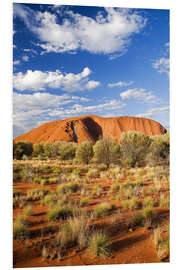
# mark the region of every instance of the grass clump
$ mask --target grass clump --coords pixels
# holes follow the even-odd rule
[[[27,197],[34,199],[40,199],[44,197],[44,195],[48,194],[50,191],[49,189],[41,188],[35,188],[37,189],[32,189],[28,190]]]
[[[106,203],[102,203],[98,205],[94,210],[94,216],[97,218],[108,215],[109,213],[109,205]]]
[[[62,206],[57,205],[53,206],[48,212],[47,215],[47,219],[50,221],[58,221],[60,219],[66,219],[71,216],[75,215],[77,211],[76,210],[75,208],[68,206]]]
[[[13,197],[18,197],[22,195],[22,193],[20,189],[13,189]]]
[[[163,207],[169,207],[170,202],[169,201],[169,196],[165,194],[161,194],[160,199],[160,206]]]
[[[88,198],[83,198],[82,200],[81,198],[80,204],[81,206],[85,206],[88,205]]]
[[[147,219],[152,218],[155,214],[155,213],[152,207],[147,207],[142,210],[143,212],[144,217]]]
[[[26,222],[22,215],[19,215],[16,219],[13,224],[13,238],[17,240],[23,239],[25,235],[26,223]]]
[[[120,185],[116,183],[115,183],[113,184],[112,184],[110,189],[112,192],[120,190]]]
[[[27,205],[25,208],[24,206],[23,213],[25,216],[32,216],[33,214],[33,206],[31,205]]]
[[[89,168],[87,175],[87,176],[91,178],[95,178],[100,177],[100,173],[98,169],[93,168]]]
[[[74,193],[77,192],[80,187],[78,187],[80,186],[76,183],[71,182],[66,184],[61,184],[57,187],[56,192],[60,194],[70,193]]]
[[[146,197],[143,202],[143,206],[144,208],[148,207],[152,208],[154,205],[154,200],[150,197]]]
[[[102,256],[104,257],[109,255],[110,253],[110,242],[108,238],[105,233],[100,232],[96,232],[92,234],[89,240],[89,242],[88,247],[91,254],[95,256]]]
[[[133,215],[135,216],[132,217],[132,221],[131,221],[133,226],[142,226],[144,223],[145,219],[143,214],[141,213],[137,213]]]

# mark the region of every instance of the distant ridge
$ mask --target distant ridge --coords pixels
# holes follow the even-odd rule
[[[131,130],[139,131],[144,133],[149,136],[156,135],[162,135],[167,132],[165,128],[159,123],[153,120],[145,118],[131,117],[123,116],[119,117],[105,118],[93,115],[86,115],[67,119],[54,121],[45,123],[38,127],[22,135],[15,138],[14,141],[26,141],[34,143],[39,143],[44,141],[52,142],[62,140],[60,141],[75,142],[80,143],[86,140],[90,141],[94,144],[100,137],[106,137],[110,136],[117,137],[119,142],[122,133]]]

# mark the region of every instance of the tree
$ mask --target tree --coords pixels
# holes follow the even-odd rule
[[[122,132],[120,140],[120,149],[122,161],[124,161],[128,160],[130,165],[133,167],[144,160],[145,159],[152,141],[151,138],[143,133],[135,131],[129,131],[127,132]]]
[[[76,144],[72,142],[63,142],[63,140],[59,146],[59,150],[58,153],[59,157],[63,160],[73,159],[75,156],[77,144]]]
[[[92,143],[88,141],[85,141],[83,142],[79,145],[78,146],[76,150],[76,158],[81,162],[87,164],[89,163],[93,156],[93,148]]]
[[[43,156],[44,152],[43,145],[42,141],[41,143],[35,144],[33,144],[33,156],[38,157],[39,156]]]
[[[154,163],[158,163],[159,162],[164,161],[164,165],[166,162],[169,163],[170,145],[170,136],[168,131],[167,133],[163,135],[158,135],[150,137],[152,138],[152,142],[150,147],[148,157],[147,155],[147,160],[154,165]]]
[[[120,155],[120,147],[115,138],[111,137],[107,137],[97,141],[95,145],[94,146],[94,151],[96,160],[105,164],[107,168],[108,169],[111,163],[115,162],[119,159]]]
[[[23,155],[30,156],[31,156],[31,155],[33,151],[33,147],[31,142],[14,142],[13,145],[13,158],[20,159],[22,159]]]

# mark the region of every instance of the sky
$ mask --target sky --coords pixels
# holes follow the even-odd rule
[[[131,116],[149,118],[159,122],[169,130],[169,14],[169,10],[113,8],[59,5],[25,4],[13,4],[13,137],[18,136],[46,122],[89,114],[98,115],[104,117]]]

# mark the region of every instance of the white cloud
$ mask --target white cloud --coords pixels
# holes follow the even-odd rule
[[[15,60],[14,62],[13,60],[13,65],[19,65],[20,64],[20,60]]]
[[[65,94],[60,96],[47,93],[39,93],[39,92],[32,95],[28,94],[14,93],[13,96],[13,114],[14,122],[13,120],[14,128],[14,136],[17,136],[26,132],[39,125],[43,122],[52,120],[49,113],[57,108],[61,109],[63,110],[65,105],[70,104],[76,102],[88,102],[89,100],[88,98],[76,96],[72,96]]]
[[[133,82],[134,81],[126,82],[119,81],[119,82],[114,83],[110,83],[109,82],[108,87],[112,88],[113,87],[122,87],[131,85]]]
[[[169,58],[168,58],[163,57],[159,59],[154,62],[153,65],[152,65],[154,69],[155,69],[160,73],[165,73],[169,76],[170,65],[170,61]]]
[[[29,60],[29,56],[25,55],[21,58],[26,62],[30,61]]]
[[[152,108],[147,111],[147,112],[138,114],[135,116],[140,117],[149,117],[156,116],[163,113],[169,112],[169,106],[162,106],[164,107]]]
[[[125,53],[131,41],[133,34],[139,33],[146,24],[146,20],[136,12],[128,9],[112,8],[105,8],[103,12],[97,14],[96,18],[87,17],[71,11],[64,11],[65,18],[61,24],[58,24],[57,15],[49,12],[36,12],[22,5],[15,4],[14,7],[14,16],[18,16],[22,18],[26,24],[28,28],[38,36],[41,42],[39,45],[47,52],[54,52],[59,53],[75,51],[75,50],[80,49],[88,51],[92,53],[98,53],[111,54],[116,52]]]
[[[56,70],[55,72],[47,71],[48,72],[43,72],[39,70],[34,70],[36,71],[29,70],[24,74],[20,72],[14,75],[13,79],[14,83],[14,88],[22,91],[25,90],[31,90],[35,91],[44,90],[47,88],[60,88],[65,91],[70,92],[76,91],[77,90],[82,91],[86,89],[92,89],[100,85],[100,82],[92,80],[93,81],[89,80],[88,76],[91,74],[91,70],[87,67],[85,67],[82,72],[77,74],[71,73],[69,73],[64,75],[60,70]]]
[[[134,89],[129,89],[121,93],[120,95],[122,99],[134,99],[136,100],[145,102],[150,103],[154,103],[158,102],[158,101],[155,95],[153,95],[151,91],[146,91],[148,90],[144,89],[132,88]]]
[[[119,110],[123,108],[126,104],[125,104],[118,100],[112,100],[108,102],[96,105],[84,106],[79,104],[75,104],[71,107],[73,108],[63,109],[55,109],[55,110],[50,112],[49,115],[53,117],[67,118],[72,116],[76,116],[80,114],[90,114],[94,113],[96,114],[102,112],[108,111]]]

